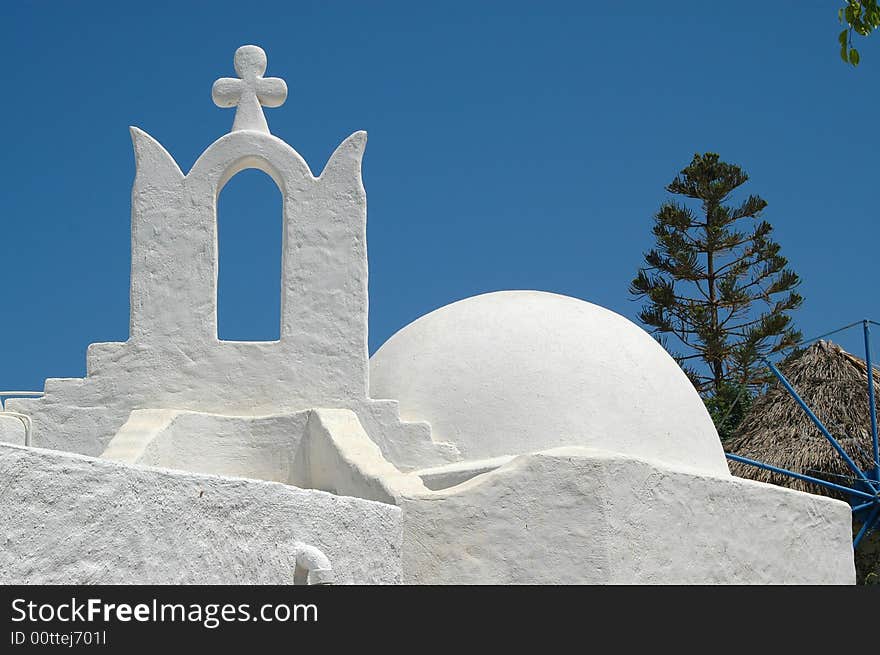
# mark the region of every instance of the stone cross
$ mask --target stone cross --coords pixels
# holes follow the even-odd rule
[[[234,68],[240,79],[232,78],[221,78],[216,80],[212,88],[212,99],[217,106],[226,108],[237,106],[232,131],[251,130],[269,133],[269,129],[261,106],[278,107],[285,102],[287,95],[287,86],[282,78],[263,78],[267,65],[267,58],[263,49],[254,45],[245,45],[237,49],[234,56]]]

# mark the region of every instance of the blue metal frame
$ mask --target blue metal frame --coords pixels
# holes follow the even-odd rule
[[[880,504],[874,503],[876,505],[869,516],[863,524],[853,543],[853,549],[857,548],[863,537],[872,531],[876,525],[878,517],[880,517]]]
[[[798,403],[812,421],[836,451],[840,454],[851,470],[855,473],[871,488],[873,488],[872,482],[843,449],[842,447],[794,389],[787,379],[782,374],[768,359],[762,358],[764,362],[775,376],[789,393]]]
[[[762,356],[762,360],[786,390],[800,406],[830,444],[844,460],[849,468],[858,476],[857,484],[850,487],[833,483],[731,453],[724,453],[728,459],[767,470],[845,493],[849,500],[854,517],[860,518],[864,515],[862,526],[853,542],[853,549],[857,548],[864,537],[880,525],[880,448],[878,448],[878,431],[875,398],[875,388],[870,343],[870,324],[879,325],[873,321],[866,319],[862,321],[868,377],[868,396],[872,435],[873,455],[873,470],[866,472],[861,469],[843,449],[840,444],[799,395],[782,373],[778,370],[768,358]]]
[[[871,494],[816,478],[764,463],[759,461],[728,453],[726,453],[726,457],[731,460],[739,462],[798,479],[829,488],[851,495],[869,499],[868,505],[872,505],[875,497]]]
[[[878,432],[875,401],[875,395],[873,371],[871,356],[869,320],[865,319],[863,325],[864,338],[868,376],[869,409],[870,413],[872,433],[874,464],[874,477],[875,481],[880,481],[880,449],[878,449]]]

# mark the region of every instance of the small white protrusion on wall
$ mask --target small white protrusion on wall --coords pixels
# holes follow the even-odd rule
[[[234,68],[240,79],[232,78],[221,78],[216,80],[212,88],[212,99],[217,106],[225,108],[237,106],[232,131],[252,130],[269,134],[269,129],[261,106],[274,107],[280,106],[285,102],[288,90],[285,81],[280,78],[263,78],[267,65],[267,56],[263,49],[254,45],[245,45],[237,49],[234,56]]]
[[[295,545],[296,549],[296,558],[294,583],[312,585],[333,585],[335,578],[332,567],[328,558],[322,551],[315,547],[298,541]]]

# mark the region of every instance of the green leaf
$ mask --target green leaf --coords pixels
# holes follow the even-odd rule
[[[853,47],[849,52],[849,61],[853,66],[857,66],[859,63],[859,55],[858,51]]]
[[[847,41],[847,31],[849,31],[845,29],[840,32],[840,33],[838,37],[838,40],[841,45],[841,46],[845,46]]]
[[[846,44],[841,47],[840,53],[841,59],[846,63],[848,63],[848,56]]]

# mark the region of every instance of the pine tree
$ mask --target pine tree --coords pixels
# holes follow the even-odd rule
[[[655,215],[653,230],[657,246],[644,255],[647,266],[641,268],[630,286],[630,293],[647,301],[638,316],[681,365],[699,391],[721,417],[729,400],[730,388],[755,389],[767,379],[759,358],[791,348],[801,339],[788,313],[801,305],[803,299],[794,290],[801,282],[780,253],[780,246],[771,239],[772,226],[765,220],[757,220],[768,203],[753,194],[736,206],[728,204],[731,194],[748,180],[748,175],[738,166],[721,161],[716,153],[696,154],[690,164],[666,187],[667,191],[700,203],[699,215],[680,201],[666,201]],[[675,347],[670,346],[669,337],[675,337]]]

